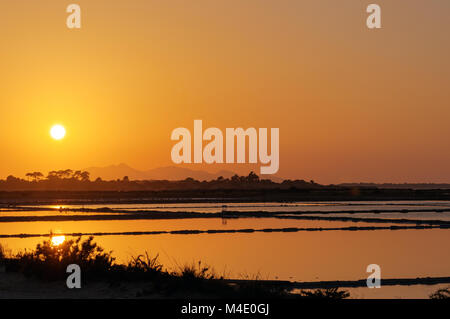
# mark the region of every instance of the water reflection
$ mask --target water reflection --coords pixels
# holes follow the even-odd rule
[[[128,262],[131,258],[147,251],[153,255],[159,254],[161,261],[166,267],[175,269],[179,265],[199,260],[213,267],[220,273],[226,270],[230,277],[239,278],[260,274],[261,279],[274,279],[299,281],[340,280],[359,280],[367,277],[366,268],[368,264],[375,263],[381,265],[384,278],[440,277],[449,275],[450,255],[442,244],[450,242],[450,232],[445,229],[422,230],[331,231],[288,233],[193,234],[189,235],[173,234],[130,236],[116,235],[96,236],[95,241],[107,250],[112,250],[118,262]],[[195,219],[135,220],[8,222],[0,223],[0,235],[19,234],[48,234],[49,230],[58,230],[51,238],[51,244],[55,247],[64,243],[66,238],[62,233],[157,231],[192,230],[303,227],[318,228],[356,226],[381,226],[377,223],[321,220],[294,220],[269,218],[212,219],[199,218]],[[171,204],[146,204],[108,205],[111,209],[188,211],[209,212],[234,210],[245,211],[251,210],[278,211],[312,211],[316,212],[346,211],[346,213],[334,213],[326,216],[426,219],[448,220],[449,212],[396,212],[402,209],[426,208],[434,209],[450,207],[449,201],[420,202],[410,201],[393,202],[304,203],[277,204],[253,203],[227,203],[226,207],[219,203]],[[428,296],[431,290],[423,286],[383,288],[379,290],[351,289],[355,296],[368,297],[384,297],[401,296],[414,298]],[[70,212],[70,208],[82,208],[81,206],[65,205],[54,205],[43,211],[24,211],[0,210],[0,216],[27,216],[58,215],[60,206],[65,214],[100,214],[96,212],[86,213]],[[2,238],[0,243],[16,252],[35,248],[45,238],[39,237],[25,238]],[[370,209],[384,210],[383,214],[365,213],[348,213]],[[86,205],[85,208],[100,208],[106,205]]]
[[[52,246],[57,246],[61,245],[65,240],[67,238],[63,235],[59,235],[55,236],[52,236],[51,238],[51,242]]]

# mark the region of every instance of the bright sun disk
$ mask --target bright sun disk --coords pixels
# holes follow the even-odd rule
[[[65,128],[61,125],[58,124],[51,127],[50,134],[53,139],[58,140],[63,139],[66,133],[66,132]]]

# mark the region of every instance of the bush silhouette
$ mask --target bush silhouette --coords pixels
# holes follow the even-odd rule
[[[435,292],[434,293],[430,295],[430,299],[450,299],[450,288],[446,288],[444,289],[440,289]]]
[[[65,241],[59,245],[53,245],[51,239],[42,243],[37,245],[35,251],[22,253],[17,255],[19,261],[18,266],[23,273],[27,276],[33,275],[45,280],[60,280],[67,276],[66,270],[68,265],[73,264],[79,265],[83,271],[83,277],[91,278],[98,276],[102,277],[105,272],[111,270],[115,259],[111,256],[111,252],[106,252],[93,241],[94,237],[90,236],[86,241],[81,241],[81,236],[75,240],[69,240]]]

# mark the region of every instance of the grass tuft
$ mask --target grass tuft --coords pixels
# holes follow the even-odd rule
[[[450,288],[443,288],[445,289],[440,289],[435,292],[429,296],[431,300],[432,299],[449,299],[450,297]]]
[[[329,299],[344,299],[349,297],[350,295],[348,291],[344,290],[338,290],[341,288],[336,287],[335,288],[331,288],[311,290],[301,290],[299,294],[303,297],[316,298],[320,299],[324,298]]]

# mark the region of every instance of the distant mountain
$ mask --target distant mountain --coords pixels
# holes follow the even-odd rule
[[[215,179],[220,176],[223,176],[224,178],[228,178],[234,175],[235,173],[231,171],[227,171],[223,170],[216,173],[215,174],[203,171],[197,170],[192,170],[187,168],[171,166],[166,167],[162,167],[149,170],[145,172],[146,179],[154,179],[161,180],[165,179],[172,180],[181,180],[190,177],[197,180],[211,180]]]
[[[222,170],[215,173],[210,173],[205,171],[188,169],[188,168],[172,166],[156,168],[144,171],[135,169],[123,163],[118,165],[113,165],[105,167],[92,167],[84,169],[89,172],[91,176],[91,180],[95,180],[98,176],[105,180],[112,180],[121,179],[125,176],[128,176],[130,180],[182,180],[190,177],[199,181],[216,179],[220,176],[228,178],[236,174],[234,172],[226,170]],[[282,178],[270,177],[273,181],[278,182],[282,181]]]
[[[105,167],[92,167],[84,169],[90,173],[91,180],[99,177],[105,180],[112,180],[121,179],[125,176],[127,176],[131,179],[139,179],[137,180],[143,179],[145,172],[137,170],[128,166],[128,165],[122,163],[118,165],[113,165]]]

